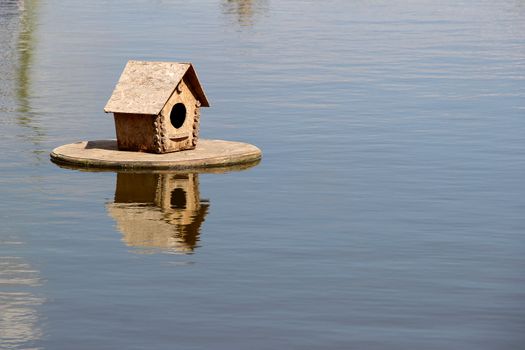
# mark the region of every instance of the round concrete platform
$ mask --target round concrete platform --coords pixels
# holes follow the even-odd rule
[[[201,169],[255,163],[261,159],[262,153],[260,149],[252,145],[246,143],[218,140],[210,140],[200,139],[195,150],[189,150],[163,154],[157,154],[140,152],[118,151],[116,140],[107,140],[85,141],[64,145],[56,148],[50,153],[51,158],[55,163],[86,168],[133,169],[159,169],[182,170]]]

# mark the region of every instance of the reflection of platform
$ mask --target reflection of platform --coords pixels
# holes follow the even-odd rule
[[[219,167],[256,162],[261,158],[262,154],[261,150],[253,145],[237,142],[218,140],[207,140],[201,139],[194,150],[190,150],[163,154],[157,154],[137,152],[118,151],[116,140],[107,140],[85,141],[65,145],[55,148],[50,155],[53,161],[57,163],[87,167],[123,169],[194,169],[212,167]]]

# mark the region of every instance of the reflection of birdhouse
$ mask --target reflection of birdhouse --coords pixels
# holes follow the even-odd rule
[[[108,212],[117,222],[117,226],[124,236],[124,240],[127,245],[145,248],[155,248],[172,249],[182,252],[192,252],[199,239],[200,229],[208,210],[209,202],[200,200],[198,174],[152,174],[118,173],[114,203],[108,204]]]
[[[104,108],[104,112],[110,112],[114,114],[117,141],[119,150],[165,153],[195,148],[198,139],[200,106],[209,107],[209,103],[201,86],[195,71],[191,63],[129,61],[126,66],[112,95]]]

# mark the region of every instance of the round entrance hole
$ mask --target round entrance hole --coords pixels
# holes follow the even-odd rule
[[[176,103],[172,108],[170,115],[170,119],[171,123],[174,127],[178,129],[179,128],[183,125],[186,118],[186,108],[183,103]]]

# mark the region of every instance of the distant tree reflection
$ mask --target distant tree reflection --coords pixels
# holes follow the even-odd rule
[[[17,49],[18,55],[18,62],[16,72],[17,87],[16,87],[18,123],[23,126],[32,130],[31,140],[36,143],[44,136],[42,129],[34,123],[34,113],[31,107],[30,101],[31,93],[31,71],[33,60],[35,42],[36,20],[36,14],[38,1],[30,0],[18,1],[18,5],[20,9],[20,26]]]
[[[224,0],[222,7],[225,14],[237,17],[237,22],[242,26],[252,26],[254,23],[257,16],[267,11],[268,7],[268,0]]]

